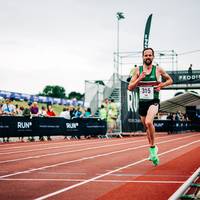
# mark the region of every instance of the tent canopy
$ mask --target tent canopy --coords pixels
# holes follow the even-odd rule
[[[176,113],[178,111],[182,111],[180,112],[185,113],[186,111],[186,107],[189,106],[200,106],[200,95],[191,92],[187,92],[183,94],[181,94],[165,101],[161,102],[160,111],[163,112],[172,113]]]

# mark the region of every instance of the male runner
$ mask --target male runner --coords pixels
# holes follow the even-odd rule
[[[145,48],[142,53],[143,61],[143,66],[140,66],[136,68],[135,74],[132,78],[129,84],[128,89],[129,90],[134,90],[138,85],[139,89],[139,114],[141,118],[141,120],[143,124],[146,129],[148,139],[150,147],[149,148],[149,154],[150,152],[149,160],[151,160],[155,166],[159,164],[159,159],[157,154],[158,150],[157,146],[155,144],[155,128],[153,122],[154,118],[158,112],[160,100],[159,99],[159,91],[164,87],[172,84],[173,82],[171,78],[160,66],[156,66],[152,64],[154,57],[154,50],[151,48]],[[162,76],[165,80],[165,82],[160,82]]]

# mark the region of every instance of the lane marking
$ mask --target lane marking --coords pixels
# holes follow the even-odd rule
[[[91,142],[91,139],[90,141],[86,140],[74,141],[69,141],[67,140],[58,142],[46,143],[42,143],[40,142],[36,144],[37,143],[33,144],[28,143],[30,142],[25,143],[9,144],[11,143],[0,145],[0,151],[4,150],[8,150],[24,148],[43,146],[48,146],[62,144],[70,143],[74,142],[79,144],[72,144],[68,146],[75,146],[84,145],[100,143],[109,142],[107,141],[112,142],[117,142],[120,140],[118,139],[123,140],[125,141],[130,139],[124,138],[118,138],[116,139],[108,139],[110,140],[106,139],[105,140],[103,139],[98,139],[94,141],[96,142]],[[8,146],[13,145],[18,145],[18,146],[7,148],[2,148],[6,145]],[[159,136],[162,137],[164,136]],[[16,152],[15,150],[14,152]]]
[[[118,174],[111,174],[110,176],[122,177],[126,177],[131,176],[131,177],[135,176],[139,176],[152,177],[175,177],[179,178],[182,177],[186,177],[186,178],[190,176],[182,175],[177,175],[163,174],[155,175],[154,173],[153,175],[149,174],[145,175],[147,174],[130,174],[126,173],[128,174],[120,173]],[[98,174],[96,175],[100,175],[102,174]]]
[[[93,156],[80,158],[80,159],[73,160],[59,163],[50,165],[48,165],[41,167],[33,169],[31,169],[23,171],[13,173],[1,176],[0,175],[0,179],[3,178],[9,177],[11,176],[20,175],[20,174],[33,172],[46,169],[55,167],[68,164],[71,163],[79,162],[91,159],[107,156],[111,156],[110,155],[124,152],[141,148],[150,146],[148,144],[146,145],[142,145],[137,147],[129,148],[122,150],[106,153]],[[166,143],[183,139],[192,137],[194,136],[187,136],[187,137],[171,139],[169,140],[157,143],[158,144],[162,144]],[[148,159],[144,159],[144,161],[146,160]]]
[[[85,173],[81,172],[37,172],[40,174],[54,175],[61,175],[59,174],[64,175],[85,175],[88,173],[84,172]]]
[[[106,173],[89,179],[73,185],[64,188],[48,194],[37,198],[34,200],[41,200],[46,199],[48,198],[59,194],[70,190],[85,184],[89,183],[93,181],[101,178],[124,169],[134,166],[148,160],[148,158],[146,158],[133,163],[127,165],[111,171]],[[175,151],[191,145],[196,143],[200,142],[200,140],[199,140],[192,142],[178,147],[164,152],[157,155],[162,156],[164,155]]]
[[[12,159],[8,160],[0,161],[0,164],[6,163],[13,162],[21,161],[31,159],[36,159],[49,156],[55,156],[63,154],[71,153],[80,152],[88,150],[97,149],[99,148],[119,146],[122,145],[135,143],[140,142],[146,141],[145,138],[144,140],[140,140],[128,142],[121,143],[115,144],[104,145],[100,146],[90,147],[82,149],[72,150],[62,151],[54,153],[42,154],[43,155],[30,156],[22,158]]]
[[[146,141],[146,139],[141,139],[143,140],[132,141],[123,143],[113,144],[106,145],[95,147],[90,147],[88,148],[75,150],[65,151],[55,153],[41,154],[43,155],[30,156],[22,158],[12,159],[8,160],[0,161],[0,165],[1,164],[12,162],[15,162],[27,160],[32,159],[38,159],[44,157],[51,156],[55,156],[67,153],[72,153],[88,150],[102,148],[106,147],[122,145],[126,144],[135,143],[139,142]],[[195,136],[197,135],[190,135],[188,136],[180,137],[182,140],[182,138],[186,138]],[[49,149],[54,149],[52,148],[46,148]],[[34,150],[28,150],[31,151],[36,151]],[[54,148],[58,148],[60,147],[56,147]],[[175,138],[178,139],[180,138]],[[163,138],[162,136],[161,138]],[[159,138],[160,140],[160,137]],[[24,154],[24,151],[23,152]]]
[[[90,182],[98,182],[107,183],[105,182],[114,183],[144,183],[161,184],[181,184],[185,182],[183,181],[163,181],[157,180],[159,181],[151,180],[153,181],[149,180],[108,180],[104,179],[106,180],[94,180]],[[2,181],[32,181],[30,182],[35,181],[45,181],[68,182],[78,182],[85,181],[85,179],[20,179],[4,178],[6,179],[2,179]]]

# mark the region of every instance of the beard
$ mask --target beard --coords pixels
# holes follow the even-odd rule
[[[152,64],[152,60],[151,59],[147,59],[143,61],[145,65],[146,64],[148,66],[150,66]]]

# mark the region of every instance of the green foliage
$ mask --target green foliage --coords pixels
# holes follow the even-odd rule
[[[78,92],[73,91],[69,93],[68,98],[69,99],[76,98],[78,100],[83,100],[84,94],[82,94]]]
[[[42,93],[41,93],[38,95],[45,96],[59,98],[66,98],[66,96],[65,89],[62,87],[57,85],[55,86],[47,85],[44,89]]]

